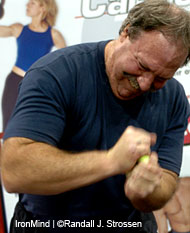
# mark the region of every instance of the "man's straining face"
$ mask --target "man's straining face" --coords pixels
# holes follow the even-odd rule
[[[136,97],[140,95],[145,92],[153,90],[157,90],[163,87],[167,81],[172,78],[178,68],[183,65],[187,56],[187,51],[180,46],[169,42],[164,36],[161,32],[155,31],[149,32],[143,32],[134,40],[130,40],[127,34],[127,32],[123,32],[120,36],[118,40],[111,42],[107,45],[106,68],[112,90],[115,96],[123,100],[128,100]]]

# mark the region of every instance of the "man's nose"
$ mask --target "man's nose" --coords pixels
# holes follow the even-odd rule
[[[150,72],[146,72],[144,73],[138,77],[137,76],[137,80],[141,90],[143,91],[147,91],[150,90],[151,87],[154,81],[155,75]]]

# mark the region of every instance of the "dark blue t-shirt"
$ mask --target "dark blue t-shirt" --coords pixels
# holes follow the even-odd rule
[[[189,115],[189,105],[182,86],[179,82],[174,79],[168,81],[162,89],[152,93],[146,93],[141,96],[129,101],[118,100],[113,94],[105,70],[104,49],[107,42],[94,43],[83,44],[65,48],[47,55],[34,64],[27,73],[22,83],[15,111],[7,127],[4,138],[19,136],[50,144],[62,149],[76,152],[90,150],[106,150],[112,147],[119,138],[128,125],[132,125],[157,134],[157,143],[153,146],[152,150],[157,151],[161,167],[168,169],[179,174],[181,165],[184,131],[187,125],[187,119]],[[92,218],[98,216],[129,216],[128,221],[138,211],[134,209],[129,201],[125,196],[124,189],[125,175],[117,175],[94,184],[61,194],[53,196],[43,196],[22,194],[21,200],[24,204],[26,209],[36,214],[47,214],[65,216],[73,218],[77,216]]]

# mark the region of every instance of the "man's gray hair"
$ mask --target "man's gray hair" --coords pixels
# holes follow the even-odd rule
[[[145,1],[134,6],[129,12],[128,16],[124,21],[120,29],[119,34],[121,34],[125,29],[128,25],[128,34],[130,39],[134,39],[138,37],[142,31],[149,31],[156,30],[161,32],[170,40],[174,42],[181,41],[186,49],[188,49],[188,56],[186,60],[185,65],[190,59],[190,12],[189,12],[173,3],[170,3],[166,0],[145,0]]]

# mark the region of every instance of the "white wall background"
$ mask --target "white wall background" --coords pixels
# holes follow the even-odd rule
[[[114,8],[114,1],[112,0],[57,0],[59,11],[56,26],[55,26],[64,36],[68,45],[78,44],[82,42],[93,41],[116,38],[118,36],[118,32],[121,22],[126,16],[126,5],[128,9],[142,0],[121,0],[120,3],[116,3],[119,7]],[[16,59],[16,42],[15,38],[0,38],[0,102],[1,99],[5,78],[11,70]],[[0,25],[9,25],[16,22],[26,24],[30,22],[30,18],[25,15],[26,6],[27,0],[6,0],[5,7],[5,15],[0,21]],[[190,65],[179,70],[176,77],[184,86],[187,95],[190,95]],[[15,194],[8,194],[5,190],[4,193],[7,218],[9,225],[17,197]],[[190,146],[185,146],[184,149],[181,176],[190,176]],[[190,0],[175,0],[176,3],[190,10]],[[2,121],[1,110],[0,113],[0,130],[2,130]],[[89,10],[89,5],[91,6],[91,10]]]

